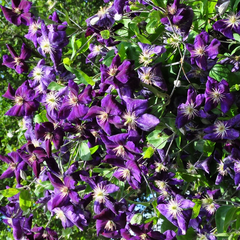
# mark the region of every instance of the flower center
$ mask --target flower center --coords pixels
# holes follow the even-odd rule
[[[177,12],[177,8],[173,6],[169,6],[168,8],[168,12],[172,15],[173,15]]]
[[[15,57],[14,60],[15,65],[18,65],[16,66],[20,65],[21,61],[21,58],[19,57]]]
[[[130,170],[126,168],[121,168],[121,170],[120,168],[121,176],[123,179],[130,178]]]
[[[47,94],[46,97],[46,101],[45,101],[48,106],[50,109],[50,110],[54,110],[56,107],[57,109],[57,107],[59,103],[59,98],[57,97],[57,93],[53,92],[51,92]]]
[[[18,105],[20,106],[23,105],[24,101],[23,97],[19,96],[16,96],[14,100],[17,106]]]
[[[110,220],[106,223],[105,228],[106,230],[110,231],[114,231],[116,228],[116,224],[111,220]]]
[[[100,123],[104,123],[108,118],[108,114],[106,112],[102,111],[101,110],[97,116],[98,119]]]
[[[181,206],[181,203],[176,201],[176,200],[171,199],[168,204],[167,206],[168,210],[173,217],[174,218],[176,219],[178,215],[181,215],[183,210],[180,206]]]
[[[96,54],[99,54],[101,51],[103,47],[100,45],[95,45],[92,52]]]
[[[154,163],[156,168],[155,171],[157,172],[166,171],[169,169],[161,163],[157,162]]]
[[[223,176],[226,176],[227,174],[227,169],[224,169],[224,163],[222,162],[220,162],[217,169],[219,173]]]
[[[45,140],[52,140],[53,136],[53,134],[49,132],[48,131],[45,135]]]
[[[44,74],[43,69],[39,67],[35,67],[33,71],[33,76],[34,80],[38,81],[39,82],[43,76]]]
[[[155,183],[157,187],[161,190],[162,190],[166,189],[168,185],[167,182],[158,180],[155,180]]]
[[[15,170],[17,166],[17,164],[15,163],[10,163],[9,165],[12,170]]]
[[[93,195],[93,199],[94,197],[96,201],[100,203],[105,203],[105,199],[106,200],[108,195],[110,195],[107,192],[106,188],[100,184],[99,184],[95,187]]]
[[[200,56],[200,57],[204,55],[205,53],[205,46],[201,46],[197,48],[194,50],[195,57],[196,56]]]
[[[224,97],[225,99],[225,97],[220,91],[218,88],[213,88],[211,94],[210,92],[210,97],[213,101],[215,104],[215,102],[217,103],[221,102]]]
[[[188,117],[188,119],[194,118],[197,114],[198,116],[198,111],[199,110],[195,109],[195,104],[191,101],[192,102],[188,104],[184,104],[181,108],[181,110],[184,116]]]
[[[21,14],[21,10],[19,8],[15,8],[14,7],[13,12],[19,15]]]
[[[68,97],[69,97],[69,104],[72,106],[76,106],[78,104],[78,100],[77,96],[71,93],[70,93]]]
[[[29,157],[29,162],[32,163],[37,160],[37,158],[35,154],[32,154],[30,158]]]
[[[229,14],[228,19],[226,19],[227,27],[232,27],[230,28],[237,27],[238,27],[240,23],[240,17],[235,15],[236,14],[231,14],[233,15],[230,15]]]
[[[66,196],[67,194],[68,196],[69,190],[67,186],[63,186],[60,191],[61,191],[62,194]]]
[[[214,129],[214,133],[219,137],[222,139],[224,138],[227,133],[227,129],[228,131],[230,127],[228,127],[226,123],[222,122],[218,121],[220,122],[217,122]]]
[[[40,24],[36,22],[32,22],[34,23],[31,23],[29,27],[29,31],[33,34],[35,34],[38,30],[40,28]]]
[[[115,66],[111,68],[110,68],[108,72],[109,75],[111,76],[115,76],[118,70],[119,69]]]
[[[42,39],[40,46],[44,53],[52,53],[54,49],[52,45],[53,44],[51,44],[49,39],[45,37],[46,38]]]
[[[125,149],[123,145],[119,145],[118,147],[114,148],[113,147],[113,152],[117,155],[115,156],[119,156],[124,157],[125,155]]]
[[[141,240],[147,240],[148,237],[147,234],[144,233],[140,235]]]
[[[125,121],[124,125],[126,126],[126,125],[131,129],[136,129],[136,122],[137,116],[136,118],[135,112],[130,113],[129,111],[123,115],[123,119],[125,119]]]

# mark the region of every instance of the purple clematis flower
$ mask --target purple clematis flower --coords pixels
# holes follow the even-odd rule
[[[80,208],[76,209],[73,205],[65,205],[67,206],[57,207],[52,210],[56,215],[62,221],[62,225],[65,229],[71,227],[72,227],[75,225],[81,230],[83,230],[84,227],[88,225],[89,218],[89,214],[87,212],[83,212]]]
[[[7,44],[7,47],[11,55],[12,56],[4,55],[3,57],[3,61],[2,65],[4,65],[8,67],[16,70],[16,72],[20,74],[29,72],[28,71],[28,66],[25,62],[25,60],[27,60],[30,58],[31,54],[31,50],[27,48],[25,44],[23,43],[22,45],[21,52],[20,56],[18,56],[12,46]]]
[[[161,233],[157,231],[153,231],[152,228],[153,223],[152,221],[150,222],[145,224],[139,225],[135,225],[129,224],[130,229],[137,235],[134,237],[128,238],[126,239],[133,240],[143,240],[141,239],[148,240],[162,240],[166,239],[166,236]]]
[[[186,44],[186,46],[191,55],[191,64],[195,64],[200,68],[204,70],[207,70],[207,68],[208,62],[207,64],[208,59],[215,59],[217,56],[219,51],[219,47],[221,43],[216,39],[213,39],[210,44],[211,45],[208,45],[209,41],[209,35],[207,32],[203,31],[198,35],[197,35],[194,41],[194,44]]]
[[[32,88],[36,88],[40,84],[44,85],[43,88],[48,87],[49,83],[56,80],[56,74],[55,70],[51,67],[45,65],[45,61],[46,60],[42,59],[38,62],[37,66],[35,66],[28,76],[33,78],[33,81],[29,81],[29,83]]]
[[[240,34],[240,11],[236,14],[233,13],[229,15],[228,14],[226,19],[223,19],[219,20],[213,24],[213,29],[222,33],[226,37],[234,40],[233,33],[233,31],[239,34]]]
[[[12,88],[10,84],[8,85],[8,89],[4,95],[2,96],[4,97],[12,100],[16,103],[15,104],[12,108],[5,113],[5,115],[14,116],[28,116],[32,115],[32,113],[38,109],[39,105],[39,103],[34,99],[35,97],[35,93],[29,86],[29,82],[25,81],[16,91]]]
[[[202,138],[204,139],[208,139],[212,141],[223,140],[223,139],[225,140],[229,139],[230,140],[234,140],[238,138],[240,136],[239,131],[234,129],[234,126],[238,126],[236,125],[238,124],[240,119],[240,115],[239,114],[227,121],[216,121],[214,125],[206,128],[204,130],[207,134]]]
[[[102,234],[104,237],[109,238],[119,238],[121,237],[120,233],[120,229],[121,229],[125,228],[126,222],[126,214],[127,213],[123,212],[116,216],[115,215],[112,211],[108,209],[103,209],[100,214],[94,216],[94,219],[96,219],[96,225],[97,235]]]
[[[72,80],[69,80],[68,85],[68,93],[65,97],[62,102],[62,106],[60,107],[59,114],[58,114],[60,119],[66,119],[66,118],[70,121],[72,121],[76,119],[81,118],[87,113],[88,109],[89,108],[85,105],[91,102],[92,98],[94,95],[94,91],[92,91],[92,87],[89,85],[81,92],[83,93],[78,94],[79,88],[77,84]]]
[[[221,104],[221,109],[223,113],[226,113],[231,107],[234,102],[234,95],[229,92],[229,84],[224,80],[223,80],[220,82],[217,81],[210,77],[208,77],[208,82],[207,80],[206,87],[205,96],[206,100],[204,108],[205,111],[209,111],[215,108],[216,108],[219,103]]]
[[[64,31],[50,31],[44,23],[42,23],[41,26],[41,30],[42,36],[37,38],[38,43],[40,46],[38,49],[39,53],[43,56],[46,57],[46,54],[50,54],[50,57],[54,64],[54,67],[56,70],[60,62],[62,55],[62,48],[66,46],[68,44],[68,40],[66,36],[66,32]]]
[[[153,85],[156,86],[165,91],[167,91],[167,86],[165,81],[162,75],[161,68],[161,63],[159,63],[152,67],[140,67],[138,70],[138,76],[142,82],[149,85]]]
[[[135,130],[138,128],[137,127],[144,131],[149,131],[155,128],[160,122],[158,118],[151,114],[145,113],[148,108],[148,100],[138,99],[134,99],[126,97],[122,98],[126,106],[126,111],[122,116],[122,117],[124,121],[124,125],[128,127],[128,130]]]
[[[10,9],[0,5],[1,8],[5,17],[9,22],[14,24],[18,26],[22,24],[25,25],[29,25],[32,15],[29,11],[31,7],[32,3],[28,1],[24,0],[12,0],[12,9]]]
[[[142,52],[139,57],[139,62],[144,64],[145,67],[150,64],[153,60],[154,55],[158,55],[159,56],[165,52],[166,52],[166,50],[163,46],[159,46],[146,44],[139,42],[138,44],[142,51]]]
[[[106,181],[101,181],[101,179],[98,181],[97,181],[92,178],[86,176],[80,175],[81,179],[90,185],[90,186],[93,190],[93,193],[88,196],[88,197],[90,201],[93,199],[95,200],[94,205],[94,212],[99,215],[104,208],[104,205],[113,212],[116,213],[114,206],[114,202],[115,202],[114,198],[111,197],[110,194],[115,192],[119,190],[119,187]]]
[[[0,160],[1,160],[7,163],[9,166],[6,171],[4,171],[0,177],[0,179],[10,178],[11,177],[15,175],[18,185],[21,186],[20,183],[21,178],[20,176],[20,172],[21,170],[25,170],[26,166],[26,164],[23,160],[19,155],[17,152],[12,152],[7,155],[9,156],[4,156],[0,155]]]
[[[180,128],[182,127],[190,121],[196,116],[199,114],[199,109],[204,99],[204,94],[198,94],[198,96],[196,92],[191,86],[188,90],[187,95],[187,99],[186,103],[183,103],[178,106],[178,110],[177,114],[176,123],[177,127]]]
[[[99,62],[103,60],[103,57],[105,57],[108,51],[106,47],[105,49],[104,47],[100,45],[96,45],[91,43],[89,46],[90,53],[87,57],[86,59],[86,63],[94,62],[96,57],[96,56],[101,55],[102,57],[99,61]]]
[[[40,227],[36,226],[31,229],[31,230],[34,234],[34,239],[39,239],[54,240],[58,240],[58,234],[54,231],[51,229],[46,227],[46,229],[45,229],[42,227]]]
[[[30,21],[28,32],[29,33],[25,35],[25,39],[26,38],[32,41],[35,47],[36,49],[37,47],[37,38],[41,36],[41,25],[43,22],[43,20],[38,19],[37,21],[33,18],[31,18]]]
[[[49,122],[45,122],[40,124],[37,123],[35,127],[35,130],[36,138],[41,140],[45,142],[46,147],[46,151],[49,158],[51,155],[51,142],[53,142],[56,149],[58,150],[62,146],[63,142],[64,133],[62,128],[57,126],[58,127],[54,127],[53,123]]]
[[[141,178],[141,171],[139,167],[135,161],[131,160],[125,161],[121,158],[117,157],[114,155],[107,155],[104,160],[104,162],[106,162],[118,167],[120,167],[114,172],[113,176],[120,180],[121,181],[127,181],[129,184],[133,189],[137,189],[140,188]]]
[[[140,154],[142,153],[142,149],[141,151],[140,146],[136,146],[136,144],[128,139],[129,138],[129,134],[127,133],[122,133],[107,137],[103,135],[102,137],[102,141],[103,141],[107,150],[107,153],[110,155],[114,155],[118,157],[120,157],[126,160],[133,160],[140,156]]]
[[[187,199],[185,199],[180,195],[177,194],[174,199],[168,200],[170,201],[166,204],[160,204],[156,207],[160,212],[164,216],[174,225],[178,227],[178,234],[181,235],[185,235],[187,230],[189,221],[191,217],[192,211],[192,210],[188,208],[193,208],[195,204],[191,201]]]
[[[115,99],[112,95],[106,95],[101,101],[101,107],[95,105],[90,108],[84,118],[85,119],[92,119],[90,118],[96,117],[97,122],[98,124],[107,134],[112,135],[113,126],[120,127],[122,126],[120,114],[121,116],[122,112],[121,106]]]
[[[167,8],[168,16],[161,19],[161,22],[165,25],[167,30],[173,32],[175,32],[184,38],[184,40],[187,38],[190,28],[192,24],[194,14],[192,8],[184,4],[180,4],[180,0],[175,0],[172,4],[167,6]]]
[[[78,204],[80,200],[79,194],[75,191],[77,187],[73,186],[77,183],[76,182],[71,176],[65,176],[64,179],[64,183],[56,176],[50,172],[49,172],[47,173],[50,181],[54,187],[55,194],[52,200],[52,204],[51,205],[52,209],[57,208],[55,207],[60,207],[66,204],[71,200],[74,204]],[[85,186],[81,186],[80,188],[78,185],[78,190],[82,190],[85,189]]]

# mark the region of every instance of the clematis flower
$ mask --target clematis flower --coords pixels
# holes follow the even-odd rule
[[[50,172],[47,173],[50,181],[54,187],[54,190],[55,194],[52,200],[51,206],[52,208],[53,209],[57,207],[60,207],[66,204],[71,200],[73,204],[78,204],[80,200],[80,198],[76,190],[76,187],[74,186],[76,183],[76,181],[70,176],[65,176],[63,180],[64,182],[61,180],[56,176]],[[85,189],[85,186],[81,186],[80,188],[78,185],[78,190],[82,190]]]
[[[204,198],[202,200],[202,207],[206,210],[207,214],[207,218],[210,219],[212,216],[220,206],[220,205],[215,202],[214,199],[218,199],[220,195],[220,189],[217,189],[213,190],[207,190],[205,195],[204,193]]]
[[[197,35],[194,41],[194,45],[186,43],[186,48],[187,48],[191,55],[191,64],[195,64],[200,68],[207,71],[208,59],[215,59],[217,56],[219,51],[219,47],[221,43],[216,39],[213,39],[210,44],[211,45],[208,45],[209,41],[209,35],[207,32],[203,31],[198,35]]]
[[[91,43],[89,46],[90,53],[87,57],[86,59],[86,63],[94,62],[96,57],[96,56],[101,55],[102,57],[99,61],[99,62],[103,60],[107,53],[107,48],[104,48],[104,47],[100,45],[96,45]]]
[[[118,157],[120,157],[127,160],[133,160],[140,156],[140,155],[142,152],[140,148],[140,146],[136,146],[136,144],[132,141],[128,140],[129,136],[129,134],[127,133],[122,133],[107,137],[103,135],[102,138],[103,143],[104,143],[107,150],[107,153],[110,155],[114,155]]]
[[[102,234],[104,237],[109,238],[119,238],[121,237],[120,233],[120,229],[121,229],[125,228],[126,222],[126,214],[127,213],[123,212],[116,216],[115,215],[111,210],[107,209],[103,209],[100,214],[94,216],[94,219],[96,219],[96,225],[97,235]]]
[[[163,46],[159,46],[146,44],[139,42],[138,44],[142,51],[142,52],[139,57],[139,62],[144,64],[145,67],[150,64],[153,60],[154,55],[158,55],[159,56],[165,52],[166,52],[166,50]]]
[[[187,95],[187,99],[186,103],[183,103],[178,106],[178,110],[177,114],[176,123],[177,127],[180,128],[182,127],[190,121],[199,114],[199,109],[204,99],[204,94],[198,94],[198,96],[196,92],[191,86],[188,90]]]
[[[223,113],[226,113],[231,107],[234,102],[234,96],[229,90],[229,84],[224,80],[223,80],[220,82],[217,81],[210,77],[208,77],[208,82],[207,80],[206,87],[205,96],[206,100],[204,108],[205,111],[209,111],[215,108],[216,108],[219,103],[221,104],[221,109]]]
[[[191,7],[187,6],[184,4],[180,4],[180,0],[173,0],[175,1],[171,4],[167,5],[167,12],[168,16],[161,19],[161,22],[165,25],[167,30],[173,32],[175,32],[184,38],[184,41],[187,37],[193,20],[193,11]]]
[[[141,171],[139,167],[135,161],[131,160],[125,161],[121,158],[117,157],[114,155],[107,155],[104,160],[104,162],[106,162],[114,166],[120,167],[114,172],[113,176],[115,177],[121,181],[127,181],[129,184],[133,189],[136,189],[140,188],[141,178]]]
[[[236,115],[235,117],[227,121],[216,121],[215,124],[204,129],[204,132],[207,133],[203,138],[204,139],[208,139],[212,141],[223,140],[228,140],[226,139],[232,140],[237,139],[239,136],[240,135],[238,130],[235,130],[234,127],[238,122],[240,117],[239,115]]]
[[[152,67],[140,67],[138,70],[138,75],[141,81],[146,84],[151,85],[152,85],[156,86],[165,91],[167,91],[167,86],[165,81],[162,75],[161,68],[161,63],[159,63]]]
[[[56,78],[55,74],[56,74],[55,70],[51,67],[45,65],[45,60],[43,59],[42,58],[29,74],[28,76],[33,78],[33,81],[29,81],[30,86],[33,88],[35,88],[41,84],[43,85],[43,88],[48,87],[49,83],[56,80]]]
[[[233,31],[239,34],[240,34],[240,11],[236,14],[233,13],[229,15],[228,14],[226,19],[223,19],[219,20],[213,24],[213,29],[222,33],[226,37],[234,40],[233,33]]]
[[[69,80],[68,85],[68,90],[67,94],[64,98],[58,114],[60,119],[66,119],[66,118],[70,121],[72,121],[78,118],[82,118],[87,113],[88,109],[87,105],[86,104],[91,102],[92,98],[94,95],[94,91],[92,91],[92,87],[89,85],[79,94],[78,95],[79,88],[77,84],[72,80]]]
[[[62,225],[65,229],[71,227],[72,227],[75,225],[81,230],[83,230],[84,227],[88,225],[89,218],[89,214],[78,208],[77,210],[73,205],[68,204],[68,205],[60,207],[57,207],[52,210],[56,215],[56,217],[60,219],[62,223]]]
[[[42,23],[41,26],[41,30],[42,36],[37,38],[37,41],[40,46],[38,49],[39,53],[44,57],[46,57],[46,54],[49,54],[51,59],[54,64],[54,68],[57,69],[61,59],[62,55],[62,48],[66,46],[68,44],[68,40],[66,36],[66,32],[64,31],[50,31],[44,23]]]
[[[56,149],[58,150],[62,146],[63,142],[64,133],[62,128],[60,127],[54,127],[53,123],[49,122],[45,122],[40,124],[37,123],[35,127],[35,130],[36,138],[41,140],[44,141],[46,147],[46,151],[49,158],[51,155],[51,142],[53,142]]]
[[[81,179],[90,185],[90,186],[93,190],[93,193],[88,196],[87,196],[89,200],[87,201],[91,201],[93,199],[95,200],[94,205],[94,212],[99,215],[104,208],[104,205],[113,212],[116,213],[116,212],[114,208],[114,202],[115,202],[114,198],[111,197],[110,194],[115,192],[119,190],[119,187],[114,184],[112,184],[107,181],[102,181],[101,179],[98,181],[97,181],[92,178],[86,176],[80,175]]]
[[[4,156],[0,155],[0,160],[1,160],[7,163],[9,166],[6,171],[4,171],[0,177],[0,179],[10,178],[11,177],[15,175],[18,184],[20,187],[20,179],[21,181],[20,172],[21,170],[25,170],[26,166],[26,164],[23,160],[19,155],[17,152],[12,152],[7,155],[9,156]]]
[[[178,227],[178,234],[181,235],[185,235],[187,230],[189,221],[191,217],[192,211],[192,210],[188,208],[193,208],[195,204],[191,201],[187,199],[185,199],[180,195],[176,194],[175,198],[170,199],[168,203],[163,203],[158,205],[157,208],[163,216],[164,216],[174,225]]]
[[[24,36],[24,37],[32,41],[36,49],[37,47],[37,38],[41,36],[41,25],[43,22],[44,21],[39,19],[37,20],[33,19],[35,18],[31,18],[30,21],[28,32],[29,33]]]
[[[20,56],[18,56],[12,46],[7,44],[7,47],[11,55],[12,56],[6,55],[3,56],[3,61],[2,65],[4,65],[8,67],[16,70],[16,72],[20,74],[29,72],[28,71],[28,66],[25,62],[25,60],[27,60],[30,58],[31,54],[31,50],[27,48],[25,44],[23,43],[22,45],[21,52]]]
[[[101,107],[95,105],[90,108],[84,118],[85,119],[90,119],[94,117],[96,117],[97,122],[98,124],[107,134],[112,135],[114,124],[117,128],[118,127],[122,125],[120,116],[122,113],[121,105],[118,103],[112,95],[106,95],[101,101]]]
[[[4,97],[13,100],[16,104],[4,114],[6,115],[13,116],[28,116],[32,115],[32,113],[38,109],[39,105],[39,104],[35,99],[35,92],[29,87],[29,83],[30,82],[26,81],[15,91],[9,83],[8,88],[6,92],[3,96]]]
[[[145,113],[148,108],[148,100],[138,99],[134,99],[126,97],[125,98],[124,96],[123,101],[126,107],[126,109],[125,113],[123,113],[122,117],[124,121],[124,125],[127,126],[128,130],[136,130],[137,127],[144,131],[149,131],[155,128],[160,122],[158,118],[151,114]]]
[[[136,236],[131,238],[127,238],[127,239],[136,240],[143,240],[141,239],[148,240],[163,240],[167,237],[161,233],[157,231],[153,231],[152,228],[153,223],[151,220],[151,222],[144,224],[139,225],[135,225],[129,224],[130,229],[136,234]]]
[[[12,0],[12,9],[10,9],[0,5],[1,8],[5,17],[9,22],[14,24],[18,26],[22,24],[25,25],[29,25],[32,15],[29,11],[31,7],[32,3],[28,1],[24,0]]]

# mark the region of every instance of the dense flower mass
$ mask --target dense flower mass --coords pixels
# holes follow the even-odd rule
[[[108,1],[92,16],[88,17],[85,24],[80,24],[65,10],[60,12],[57,2],[50,4],[54,11],[46,18],[41,19],[41,14],[36,14],[39,5],[23,0],[12,0],[12,8],[0,6],[7,21],[17,26],[24,25],[15,35],[18,40],[6,44],[10,56],[4,52],[2,65],[15,77],[19,73],[19,87],[9,83],[6,91],[1,96],[12,101],[11,106],[4,114],[22,119],[18,141],[25,141],[23,145],[16,144],[12,150],[0,155],[0,159],[5,163],[1,169],[0,179],[6,187],[0,191],[2,221],[17,240],[58,239],[91,239],[103,237],[111,239],[141,240],[214,239],[220,238],[238,239],[239,231],[240,152],[239,49],[239,12],[235,13],[239,8],[238,4],[217,1],[219,15],[215,13],[215,3],[196,3],[184,0],[164,1],[120,0]],[[20,54],[16,54],[17,45],[22,46]],[[8,133],[6,137],[11,138],[12,133]]]

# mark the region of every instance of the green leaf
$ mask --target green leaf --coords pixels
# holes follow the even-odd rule
[[[19,197],[19,202],[20,208],[24,211],[28,210],[32,205],[31,199],[31,195],[29,190],[21,190]]]
[[[99,148],[99,145],[97,145],[95,146],[91,148],[90,147],[90,151],[91,155],[95,153]]]
[[[91,153],[87,143],[87,139],[86,141],[82,141],[80,144],[80,154],[79,152],[80,156],[80,159],[84,161],[92,160]]]
[[[51,82],[48,86],[48,88],[47,89],[55,91],[57,91],[65,87],[64,85],[59,84],[56,82]]]
[[[192,217],[192,219],[196,218],[199,214],[201,208],[202,202],[200,199],[194,199],[192,200],[195,204],[193,208]]]
[[[120,57],[122,62],[123,61],[127,58],[125,47],[123,43],[120,43],[118,46],[118,54]]]
[[[181,235],[177,236],[177,240],[191,240],[189,239],[193,240],[191,239],[196,239],[196,234],[193,228],[191,226],[187,231],[188,232],[184,235]]]
[[[135,33],[137,37],[140,41],[141,42],[147,44],[151,44],[151,43],[147,38],[140,34],[136,33]]]
[[[112,60],[115,56],[115,50],[110,50],[105,57],[103,61],[103,65],[104,64],[109,67],[111,65],[112,61]]]
[[[175,226],[168,220],[162,215],[161,214],[161,218],[163,221],[161,225],[161,232],[164,232],[168,230],[172,230],[174,231],[178,228]]]
[[[13,188],[9,188],[7,189],[1,190],[0,193],[5,197],[11,197],[19,193],[21,191],[18,189]]]
[[[82,83],[86,85],[90,84],[91,85],[93,86],[95,83],[92,79],[92,78],[87,75],[87,74],[80,70],[76,69],[73,68],[64,64],[65,68],[69,71],[75,74],[77,78],[80,81],[75,81],[79,84]]]
[[[108,30],[104,30],[100,32],[101,35],[103,39],[109,39],[110,37],[110,31]]]
[[[154,131],[149,134],[148,133],[147,139],[148,143],[152,144],[155,148],[159,148],[160,149],[165,148],[163,147],[167,144],[167,140],[168,140],[170,136],[169,136],[163,132],[158,130],[154,130]]]
[[[143,153],[143,157],[144,159],[147,158],[151,158],[153,156],[154,150],[152,147],[148,147]]]
[[[153,225],[156,225],[158,221],[158,217],[153,217],[151,218],[150,218],[144,221],[145,224],[149,222],[152,222],[153,220]]]
[[[237,215],[236,217],[235,213],[240,210],[240,208],[234,207],[230,209],[227,213],[225,218],[223,230],[224,232],[227,231],[228,227],[231,225],[232,221],[236,220],[237,219]]]
[[[152,0],[153,4],[159,7],[166,8],[167,2],[167,0]]]
[[[142,205],[147,207],[151,204],[148,202],[138,202],[127,199],[126,199],[129,203],[138,205]]]
[[[141,224],[143,219],[143,217],[141,213],[138,213],[134,215],[131,219],[130,223],[133,224]]]
[[[209,140],[206,140],[204,143],[203,147],[203,151],[205,155],[209,157],[212,153],[214,149],[215,145],[215,143]]]
[[[223,233],[224,231],[224,225],[226,217],[227,214],[230,209],[235,208],[232,206],[222,206],[218,208],[215,215],[215,220],[218,234],[219,233]]]
[[[46,110],[44,110],[40,113],[35,115],[34,118],[34,122],[37,123],[48,122],[48,120],[46,116],[46,112],[47,114]]]

